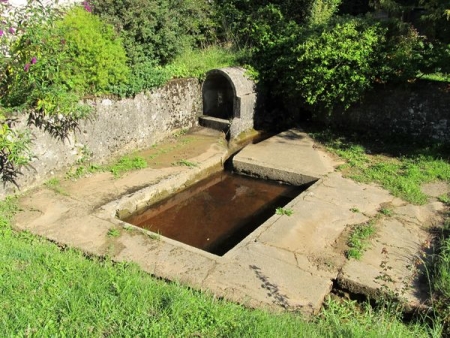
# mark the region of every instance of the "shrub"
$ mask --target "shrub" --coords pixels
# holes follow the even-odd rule
[[[20,172],[20,167],[28,163],[31,157],[30,150],[29,151],[30,139],[27,132],[18,132],[11,128],[11,121],[7,121],[4,117],[0,115],[0,180],[4,182],[10,182],[17,185],[16,180],[17,177]]]
[[[261,45],[256,48],[254,60],[257,69],[260,73],[260,79],[270,86],[279,96],[299,99],[315,110],[324,110],[330,112],[334,106],[341,105],[346,108],[352,103],[358,101],[366,89],[370,88],[377,70],[372,67],[378,56],[378,49],[384,40],[384,29],[378,24],[355,18],[337,18],[326,25],[314,26],[307,28],[292,25],[279,28],[281,33],[272,31],[265,33],[266,38],[260,39]]]
[[[92,4],[94,12],[113,25],[123,38],[126,51],[132,65],[138,64],[142,62],[154,62],[160,66],[168,63],[181,53],[183,49],[196,43],[204,43],[214,35],[207,32],[214,31],[214,24],[210,18],[212,14],[212,8],[209,2],[201,0],[178,1],[174,0],[129,0],[125,1],[105,0],[93,0]]]
[[[165,67],[170,78],[193,77],[201,79],[206,73],[208,71],[212,69],[234,66],[238,64],[241,54],[230,49],[217,46],[212,46],[204,49],[192,49],[186,50],[180,55],[170,64]]]
[[[264,14],[278,12],[286,23],[291,21],[301,25],[305,25],[322,24],[327,22],[337,10],[341,0],[300,0],[296,1],[276,0],[258,0],[254,1],[242,0],[231,0],[227,1],[216,1],[217,13],[217,19],[221,24],[221,38],[232,42],[240,47],[246,47],[253,46],[258,43],[253,33],[254,26],[269,25],[272,19]],[[275,24],[279,27],[279,22]]]
[[[146,90],[164,85],[171,77],[169,72],[164,67],[157,65],[155,61],[148,60],[136,64],[131,67],[131,72],[128,81],[110,87],[111,92],[122,97],[129,97]]]
[[[78,6],[71,9],[57,25],[57,29],[63,39],[61,43],[65,45],[63,48],[66,60],[70,64],[61,68],[61,81],[67,85],[68,89],[82,94],[100,94],[108,92],[110,86],[127,81],[129,70],[126,64],[127,60],[121,41],[114,31],[113,27],[102,22],[99,17],[93,15],[81,7]]]
[[[11,120],[4,117],[11,112],[23,111],[29,114],[29,122],[47,131],[56,137],[65,138],[71,130],[77,127],[79,121],[90,113],[90,107],[79,102],[85,94],[107,93],[111,86],[126,81],[128,73],[125,53],[121,43],[111,27],[103,23],[85,9],[74,7],[65,12],[60,9],[44,5],[40,2],[32,1],[21,7],[13,7],[3,0],[0,4],[1,13],[0,32],[0,46],[3,52],[0,62],[0,176],[3,181],[14,182],[21,166],[27,163],[30,157],[29,148],[30,140],[27,134],[14,129]]]
[[[373,67],[377,70],[377,82],[403,82],[411,80],[415,78],[419,70],[424,67],[424,61],[425,45],[423,37],[419,35],[417,31],[409,24],[393,19],[384,23],[385,31],[385,40],[379,49],[378,62],[374,63]]]
[[[73,7],[66,14],[57,9],[31,3],[24,10],[18,9],[15,16],[18,35],[9,41],[9,57],[5,60],[3,67],[5,74],[0,84],[2,90],[0,101],[3,106],[10,110],[24,109],[31,112],[29,121],[59,137],[65,137],[70,129],[75,128],[79,119],[86,117],[89,112],[89,107],[79,103],[83,95],[105,93],[112,86],[126,81],[128,73],[125,54],[121,42],[114,33],[111,27],[103,23],[99,19],[80,7]],[[25,18],[31,18],[28,22]]]

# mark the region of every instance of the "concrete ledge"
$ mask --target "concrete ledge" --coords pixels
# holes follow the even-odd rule
[[[239,173],[274,180],[281,181],[289,184],[300,185],[313,183],[326,174],[333,171],[333,167],[329,166],[323,162],[318,153],[313,147],[314,143],[312,139],[305,133],[297,129],[291,129],[257,144],[249,145],[233,158],[233,166],[235,171]]]
[[[230,121],[223,119],[219,118],[203,115],[199,117],[199,124],[204,127],[225,132],[229,131],[230,125]]]

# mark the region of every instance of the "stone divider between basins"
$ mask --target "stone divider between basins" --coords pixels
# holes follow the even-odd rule
[[[100,164],[110,159],[138,149],[149,147],[179,129],[190,128],[198,124],[198,117],[202,111],[202,102],[201,85],[197,79],[177,79],[171,81],[163,87],[147,92],[139,94],[132,98],[118,100],[98,98],[89,103],[94,106],[94,111],[90,119],[81,122],[77,130],[70,133],[67,139],[63,140],[57,139],[34,126],[27,126],[27,116],[22,116],[15,126],[19,129],[28,129],[33,140],[31,150],[34,156],[28,166],[22,168],[22,174],[17,178],[17,182],[22,192],[41,184],[58,173],[62,174],[72,166],[88,152],[90,156],[90,161]],[[0,199],[18,192],[17,187],[11,183],[7,183],[0,188]]]

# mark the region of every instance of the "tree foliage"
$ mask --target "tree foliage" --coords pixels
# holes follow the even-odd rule
[[[127,0],[123,1],[109,0],[93,0],[92,5],[94,13],[113,25],[115,29],[123,38],[125,48],[132,66],[144,62],[152,61],[158,64],[166,64],[170,62],[186,48],[199,44],[206,44],[214,38],[215,24],[212,18],[213,7],[208,1],[198,0],[188,0],[184,1],[172,0]]]
[[[271,13],[278,12],[285,22],[293,22],[300,25],[307,25],[322,24],[329,20],[337,10],[341,0],[239,0],[229,0],[231,1],[216,2],[218,19],[221,24],[222,32],[221,37],[226,40],[231,41],[241,47],[252,46],[258,43],[254,38],[253,30],[255,25],[262,25],[267,24],[267,13]],[[271,19],[269,14],[269,21]]]
[[[260,75],[260,79],[277,94],[282,97],[296,98],[312,109],[330,111],[338,105],[348,108],[350,104],[359,100],[366,89],[370,88],[377,76],[377,70],[374,66],[378,60],[380,48],[385,39],[384,35],[385,30],[378,24],[355,18],[338,18],[322,26],[315,26],[307,28],[292,24],[283,28],[281,34],[270,30],[271,36],[266,31],[255,51],[255,64]]]

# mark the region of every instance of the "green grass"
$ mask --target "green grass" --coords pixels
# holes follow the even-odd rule
[[[389,208],[382,208],[378,211],[382,214],[389,217],[393,215],[393,210]]]
[[[113,177],[120,177],[123,173],[138,169],[146,168],[147,167],[147,163],[145,159],[139,156],[130,157],[126,156],[117,161],[117,162],[107,167],[110,172],[115,176]]]
[[[379,149],[380,145],[369,143],[363,145],[364,141],[353,140],[354,137],[343,137],[331,132],[327,132],[312,134],[315,138],[323,142],[327,149],[336,154],[347,162],[338,168],[343,171],[346,176],[363,183],[376,182],[396,196],[414,204],[423,204],[427,202],[427,197],[421,190],[421,184],[437,181],[450,182],[450,172],[449,153],[441,152],[439,148],[408,149],[409,145],[402,147],[401,144],[390,150],[387,144],[385,149]],[[390,155],[391,151],[395,153],[403,153],[399,156]]]
[[[368,241],[375,232],[375,220],[372,220],[366,223],[355,225],[351,230],[347,243],[349,247],[347,251],[347,258],[351,258],[359,260],[362,256],[363,252],[367,249],[368,245]]]
[[[168,71],[172,78],[184,78],[188,77],[203,78],[206,72],[212,69],[233,66],[237,66],[240,54],[230,49],[217,46],[212,46],[205,49],[187,50],[166,67],[166,71]]]
[[[92,164],[83,164],[79,163],[76,167],[71,168],[65,175],[67,179],[70,179],[75,180],[93,173],[99,172],[104,170],[104,168],[98,165]]]
[[[108,230],[107,235],[109,237],[119,237],[121,233],[119,229],[115,228],[113,228]]]
[[[446,193],[448,194],[443,194],[439,196],[438,195],[438,200],[445,204],[450,205],[450,194]]]
[[[450,74],[438,72],[434,73],[426,74],[421,74],[419,77],[419,78],[432,81],[441,82],[450,82]]]
[[[312,131],[311,135],[325,145],[328,150],[338,155],[346,161],[340,168],[346,176],[362,182],[376,182],[388,190],[394,195],[412,203],[422,204],[427,202],[427,197],[420,189],[422,184],[432,182],[440,182],[450,183],[450,145],[428,144],[421,139],[419,144],[411,140],[388,140],[378,139],[368,134],[362,137],[358,135],[346,135],[328,130],[324,132],[316,132]],[[444,214],[444,225],[441,229],[442,235],[435,247],[436,252],[428,256],[432,257],[425,270],[424,278],[430,285],[431,301],[433,305],[432,316],[433,316],[436,330],[443,329],[443,336],[450,336],[450,276],[450,213]],[[438,200],[449,206],[450,198],[448,194],[439,195]],[[386,208],[382,208],[379,213],[390,217],[393,210]],[[357,239],[351,239],[349,243],[360,245]],[[354,255],[359,255],[357,250]]]
[[[61,183],[59,179],[57,178],[53,178],[44,183],[44,187],[45,186],[51,190],[59,194],[67,196],[69,194],[61,187]]]
[[[25,232],[16,232],[10,228],[11,217],[19,210],[15,199],[8,199],[0,204],[0,309],[0,337],[18,336],[49,337],[250,337],[377,337],[428,337],[433,333],[427,325],[415,323],[403,324],[396,313],[374,310],[368,306],[362,309],[354,303],[340,303],[330,300],[319,316],[308,322],[296,313],[270,313],[266,311],[248,309],[242,306],[219,299],[205,292],[198,292],[178,284],[156,279],[132,264],[114,263],[107,259],[89,257],[77,250],[64,249],[53,243]]]
[[[431,297],[434,311],[442,320],[444,327],[444,331],[443,336],[450,337],[450,309],[449,305],[450,301],[450,213],[447,213],[445,222],[443,226],[440,230],[440,234],[435,252],[431,256],[431,260],[428,261],[427,268],[428,273],[427,277],[430,281]]]
[[[124,173],[138,169],[147,168],[147,161],[143,158],[139,156],[126,156],[121,158],[117,161],[109,165],[102,166],[88,163],[81,163],[77,166],[68,171],[65,178],[72,179],[77,179],[93,173],[106,171],[112,173],[114,177],[118,178]]]

